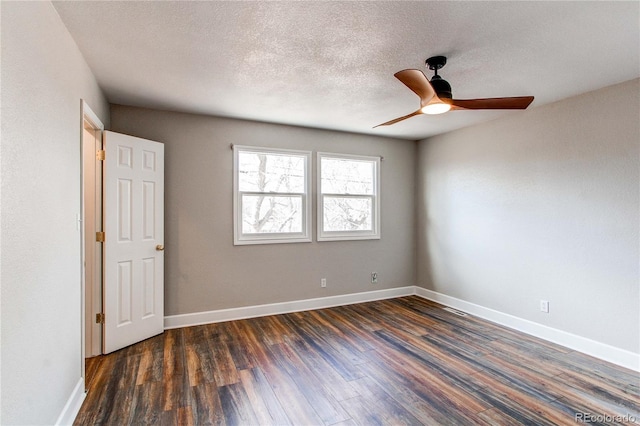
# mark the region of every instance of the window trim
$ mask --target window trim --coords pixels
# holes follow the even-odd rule
[[[317,195],[317,241],[335,241],[358,240],[368,240],[381,239],[380,224],[380,198],[381,194],[380,181],[380,172],[381,158],[377,156],[369,156],[323,152],[318,152],[316,161],[317,179],[316,185]],[[322,168],[321,166],[322,158],[331,158],[371,162],[374,164],[374,195],[357,194],[322,193]],[[323,229],[324,225],[324,196],[336,197],[370,198],[373,202],[373,208],[372,231],[326,231]]]
[[[234,245],[270,244],[312,242],[311,230],[311,184],[312,172],[311,168],[312,152],[308,151],[240,145],[233,144],[233,213]],[[248,152],[270,154],[287,154],[305,157],[304,167],[305,175],[305,193],[291,193],[243,191],[239,191],[239,152]],[[302,232],[296,233],[278,233],[250,234],[242,233],[242,194],[254,195],[259,194],[264,194],[272,196],[300,196],[302,200]]]

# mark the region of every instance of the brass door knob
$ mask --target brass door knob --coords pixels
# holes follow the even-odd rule
[[[164,245],[160,244],[156,246],[156,250],[159,251],[164,251]]]

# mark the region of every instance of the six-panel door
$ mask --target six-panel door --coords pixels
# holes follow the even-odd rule
[[[105,158],[104,167],[105,255],[104,260],[104,354],[109,353],[163,332],[164,306],[164,144],[139,138],[107,131],[104,137]]]

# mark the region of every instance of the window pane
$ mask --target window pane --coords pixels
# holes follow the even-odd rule
[[[321,189],[322,193],[346,194],[352,194],[373,195],[375,182],[374,177],[375,163],[370,161],[330,158],[321,158]]]
[[[324,231],[371,231],[373,219],[372,202],[372,198],[332,197],[326,196],[323,198],[324,202],[323,218],[324,222]]]
[[[270,154],[251,152],[239,152],[238,161],[238,166],[239,190],[246,192],[269,192],[292,193],[305,193],[305,161],[306,157],[299,155],[277,154]]]
[[[242,195],[242,234],[249,234],[274,233],[298,233],[302,232],[302,196],[279,196],[257,195]]]

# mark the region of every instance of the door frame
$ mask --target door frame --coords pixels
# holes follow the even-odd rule
[[[84,142],[85,122],[95,131],[96,140],[102,143],[102,134],[105,129],[103,123],[93,111],[84,99],[81,99],[80,142],[80,212],[78,215],[78,226],[80,231],[81,253],[81,346],[81,376],[85,382],[85,391],[87,386],[86,379],[85,363],[86,351],[86,345],[93,335],[87,336],[88,332],[85,325],[86,321],[87,310],[92,308],[86,306],[87,284],[85,276],[86,249],[85,240],[86,236],[85,227],[85,186],[87,183],[85,179],[90,179],[89,182],[93,181],[94,188],[98,185],[102,185],[101,178],[101,173],[94,173],[94,180],[86,173],[84,155],[85,155]],[[91,290],[92,294],[96,294],[96,289],[101,295],[102,289],[102,280],[99,282],[94,282]],[[95,255],[94,269],[95,270],[101,270],[102,266],[102,256]],[[92,348],[98,345],[92,341],[90,343]],[[102,342],[100,337],[99,347],[102,348]],[[102,208],[102,202],[100,202],[100,208]],[[100,178],[100,182],[96,181]],[[102,221],[102,213],[100,219]]]

